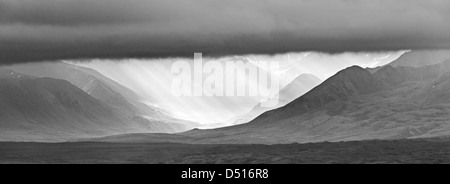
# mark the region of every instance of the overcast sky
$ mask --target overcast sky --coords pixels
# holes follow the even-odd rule
[[[450,48],[450,1],[444,0],[289,0],[130,0],[0,0],[0,60],[1,64],[31,61],[88,58],[125,58],[193,56],[193,52],[200,52],[211,56],[220,55],[260,53],[268,54],[292,51],[306,51],[313,50],[330,52],[351,51],[362,51],[445,48]]]

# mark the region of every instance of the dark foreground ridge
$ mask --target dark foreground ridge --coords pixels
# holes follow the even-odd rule
[[[92,142],[54,143],[18,143],[6,142],[0,143],[0,163],[148,163],[155,164],[159,163],[178,164],[222,163],[243,164],[258,164],[265,163],[274,164],[327,163],[450,163],[450,138],[435,138],[433,139],[418,139],[357,141],[332,143],[328,142],[318,143],[271,145],[208,145],[161,143],[114,143]]]

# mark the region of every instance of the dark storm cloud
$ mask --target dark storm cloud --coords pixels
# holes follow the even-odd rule
[[[7,63],[48,60],[86,58],[170,57],[181,56],[192,56],[193,52],[202,52],[209,55],[217,55],[259,53],[267,54],[292,51],[316,50],[329,52],[437,48],[450,48],[450,1],[446,0],[312,0],[137,0],[124,1],[120,0],[0,0],[0,62]]]

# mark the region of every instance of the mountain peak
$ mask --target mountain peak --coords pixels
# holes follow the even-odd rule
[[[382,89],[383,85],[381,81],[376,78],[368,71],[359,66],[351,66],[339,72],[324,82],[324,87],[336,87],[341,88],[345,91],[350,93],[344,96],[356,94],[366,94],[378,91]]]
[[[348,74],[354,72],[361,72],[365,73],[368,72],[368,71],[361,67],[356,65],[354,65],[349,67],[348,67],[336,73],[336,75],[343,74]]]
[[[356,65],[352,65],[354,66],[347,67],[347,68],[343,70],[341,71],[352,70],[366,70],[360,66]]]
[[[266,113],[254,120],[257,121],[270,117],[280,119],[293,117],[318,108],[335,101],[344,100],[355,95],[361,95],[373,93],[380,91],[384,88],[383,82],[375,77],[368,71],[358,66],[351,66],[337,73],[307,93],[281,108],[266,112]]]
[[[320,83],[321,81],[322,83],[322,80],[316,76],[312,74],[306,73],[302,73],[304,74],[301,74],[294,79],[293,82],[305,80],[304,79],[315,81]]]

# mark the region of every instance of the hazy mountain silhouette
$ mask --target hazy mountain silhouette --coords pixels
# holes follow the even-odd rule
[[[303,95],[324,81],[315,76],[311,74],[301,74],[296,78],[289,84],[280,91],[279,97],[282,105],[284,105],[299,97]]]
[[[230,120],[234,124],[240,124],[249,122],[263,113],[270,110],[281,107],[285,105],[306,93],[318,85],[322,82],[319,78],[311,74],[302,74],[297,77],[290,83],[282,89],[280,91],[278,95],[278,99],[279,103],[277,107],[262,107],[259,103],[252,109],[248,112]]]
[[[394,67],[404,66],[415,67],[420,67],[428,65],[438,64],[448,59],[450,59],[450,50],[416,50],[405,53],[396,60],[388,64]]]

